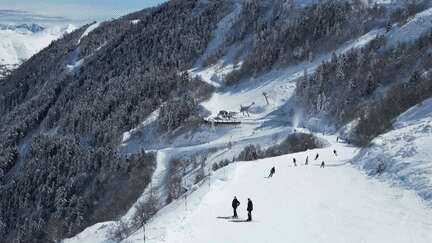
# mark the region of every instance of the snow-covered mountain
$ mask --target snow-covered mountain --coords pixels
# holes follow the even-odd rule
[[[428,243],[432,241],[430,170],[429,156],[432,85],[432,61],[431,6],[421,3],[406,4],[402,1],[333,1],[237,0],[211,1],[177,0],[110,21],[85,25],[36,55],[0,84],[0,134],[7,139],[0,142],[0,230],[6,238],[32,242],[99,243],[126,242],[163,242],[258,242],[366,242],[370,243],[405,242]],[[231,199],[236,194],[241,201],[241,220],[245,217],[245,204],[248,197],[255,201],[254,221],[250,223],[231,219]],[[265,178],[273,165],[277,173],[270,179]],[[326,168],[318,167],[324,160]]]
[[[397,185],[416,191],[423,198],[430,201],[432,197],[432,179],[431,172],[432,160],[431,162],[432,153],[430,147],[432,143],[432,99],[428,99],[405,112],[396,119],[394,123],[394,129],[386,133],[379,136],[373,140],[371,146],[362,150],[355,159],[356,163],[370,174],[384,179],[388,179]]]
[[[9,30],[21,32],[30,32],[34,33],[39,32],[44,30],[45,28],[40,25],[36,24],[32,23],[34,24],[26,24],[12,25],[8,25],[0,24],[0,30]]]
[[[48,46],[51,42],[76,29],[75,25],[61,26],[52,26],[45,28],[36,24],[0,25],[0,76],[20,65],[23,62],[44,48]]]
[[[430,101],[426,101],[398,117],[394,129],[374,140],[371,147],[362,149],[342,143],[337,143],[337,134],[318,136],[328,144],[326,148],[249,162],[238,162],[208,175],[207,179],[194,186],[193,174],[186,177],[184,186],[190,189],[187,193],[158,212],[145,227],[129,233],[122,242],[141,242],[145,236],[147,242],[157,243],[168,242],[190,243],[199,242],[356,242],[430,242],[432,226],[430,204],[430,186],[429,153],[427,149],[431,144],[430,121]],[[146,202],[151,192],[161,198],[166,192],[162,189],[170,159],[188,157],[213,148],[218,152],[206,154],[208,164],[236,157],[247,144],[258,144],[265,148],[279,142],[278,139],[295,131],[318,134],[297,126],[306,126],[319,131],[325,131],[326,123],[317,119],[303,120],[305,116],[297,113],[291,123],[286,121],[294,104],[290,102],[296,90],[295,80],[304,75],[305,70],[312,76],[322,62],[332,58],[330,53],[320,56],[313,61],[269,72],[232,87],[224,87],[224,77],[238,66],[229,55],[222,58],[215,64],[204,68],[196,67],[190,70],[191,75],[200,77],[206,82],[217,87],[223,87],[202,104],[214,117],[222,110],[235,110],[242,105],[255,101],[250,117],[238,116],[243,124],[234,128],[197,129],[190,135],[177,137],[168,145],[164,145],[163,139],[152,135],[159,111],[154,112],[138,127],[124,134],[122,149],[129,152],[143,148],[158,149],[158,168],[153,176],[151,189],[147,188],[140,200]],[[341,45],[333,53],[342,54],[365,47],[379,35],[386,37],[388,45],[413,42],[428,31],[430,13],[428,9],[413,17],[402,26],[396,26],[390,31],[378,28]],[[73,238],[67,239],[64,243],[93,242],[112,242],[113,229],[132,222],[136,208],[132,208],[120,221],[104,222],[88,228]],[[250,223],[232,221],[230,201],[234,195],[242,199],[242,220],[246,217],[244,208],[248,197],[253,198],[255,205],[254,221]],[[215,50],[240,10],[236,9],[219,23],[216,34],[207,51]],[[366,177],[362,170],[374,177],[381,164],[376,162],[381,160],[384,165],[379,178]],[[264,179],[272,166],[276,166],[276,176],[271,179]],[[303,165],[298,167],[291,166],[293,157]],[[327,169],[318,168],[321,161],[327,162]],[[265,100],[263,93],[271,94],[270,103]],[[307,156],[312,161],[308,167],[303,164]],[[312,159],[319,152],[319,160]],[[391,183],[397,183],[399,187],[393,187]],[[335,149],[338,155],[331,153]]]

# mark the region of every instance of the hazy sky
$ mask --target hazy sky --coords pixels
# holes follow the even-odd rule
[[[166,1],[167,0],[0,0],[0,10],[13,10],[26,11],[36,15],[54,16],[77,20],[97,20],[108,19],[112,17],[117,17],[138,10],[149,7],[154,6]]]

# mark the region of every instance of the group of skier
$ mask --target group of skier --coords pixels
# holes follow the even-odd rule
[[[233,210],[234,213],[233,218],[238,218],[237,209],[240,205],[240,201],[238,200],[236,196],[235,196],[232,202],[232,206]],[[247,207],[248,217],[247,221],[252,221],[253,201],[252,203],[252,201],[249,197],[248,200]]]
[[[309,156],[307,156],[305,161],[305,165],[308,165],[309,163]],[[323,160],[320,165],[320,168],[324,168],[325,167],[325,163]],[[296,158],[293,158],[293,163],[296,168],[297,164]],[[319,153],[317,153],[315,157],[315,160],[318,160],[319,156]],[[337,151],[335,150],[333,150],[333,153],[336,157],[337,155]],[[274,168],[273,166],[272,171]]]
[[[233,214],[233,218],[238,218],[237,208],[240,206],[240,202],[235,195],[234,198],[232,202]],[[253,202],[252,201],[249,197],[248,199],[247,208],[248,215],[248,219],[245,221],[252,221]],[[274,166],[270,169],[270,173],[267,178],[272,178],[275,173],[276,170]],[[305,161],[305,165],[308,165],[309,163],[309,156],[307,156]],[[323,160],[321,164],[320,163],[320,168],[324,168],[325,167],[325,163]],[[294,166],[297,166],[297,162],[296,158],[293,158],[293,162]],[[319,156],[319,153],[317,153],[315,157],[315,160],[318,160]],[[336,150],[333,150],[333,154],[336,156],[338,156]]]

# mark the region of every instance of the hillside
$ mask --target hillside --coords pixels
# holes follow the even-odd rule
[[[72,25],[65,27],[52,26],[48,28],[43,27],[35,24],[29,25],[22,24],[18,25],[0,25],[0,78],[5,76],[6,72],[9,72],[14,69],[39,51],[48,46],[51,42],[60,38],[65,34],[70,33],[77,28]]]
[[[181,240],[185,242],[242,241],[241,234],[224,239],[225,223],[212,218],[223,215],[236,186],[257,199],[257,217],[262,204],[267,210],[257,218],[256,231],[262,236],[272,233],[276,242],[283,239],[276,224],[291,226],[300,234],[290,234],[289,239],[308,242],[318,238],[323,242],[380,242],[384,240],[428,242],[430,223],[425,215],[429,214],[430,187],[427,155],[417,143],[429,143],[427,125],[430,114],[419,108],[412,108],[432,97],[431,69],[432,38],[430,2],[380,1],[343,1],[227,0],[221,1],[173,0],[154,8],[146,9],[111,21],[90,23],[54,42],[27,61],[0,83],[0,152],[0,240],[20,240],[24,242],[57,242],[67,238],[66,242],[124,242],[142,240],[142,226],[148,226],[149,241],[158,242]],[[298,156],[299,165],[306,155],[319,148],[329,167],[321,170],[315,166],[290,168],[292,156]],[[406,147],[407,128],[427,130],[414,137],[414,147],[406,153],[380,145],[381,138],[393,146]],[[278,173],[288,176],[268,181],[262,180],[274,160]],[[269,203],[262,201],[271,191],[279,201],[275,204],[283,213],[275,212]],[[180,210],[186,196],[196,208],[185,214]],[[379,174],[373,173],[381,164],[380,153],[385,153],[385,165]],[[285,185],[265,190],[266,182],[273,182]],[[398,234],[390,235],[388,225],[396,225]],[[260,228],[260,222],[269,220],[272,214],[275,220]],[[317,226],[328,225],[327,232],[319,232]],[[331,157],[333,147],[339,151],[339,157]],[[336,218],[334,224],[328,224],[329,214]],[[366,213],[373,221],[374,227],[363,217]],[[297,221],[310,230],[301,231]],[[297,184],[309,193],[300,194]],[[294,214],[293,221],[280,222]],[[344,204],[352,204],[353,210],[345,209]],[[291,153],[297,154],[265,159]],[[197,223],[205,218],[206,225]],[[216,232],[204,234],[210,228]],[[320,224],[310,226],[316,219]],[[324,204],[322,213],[317,209]]]
[[[14,72],[0,83],[0,134],[3,139],[0,143],[0,195],[0,230],[3,240],[17,239],[27,242],[53,242],[76,233],[90,225],[102,221],[113,219],[126,212],[133,204],[149,182],[155,166],[155,153],[139,151],[129,155],[118,153],[118,147],[123,132],[136,125],[155,109],[163,104],[183,103],[183,109],[176,109],[184,115],[175,123],[167,122],[167,128],[178,127],[185,119],[196,114],[196,102],[206,97],[211,89],[200,81],[181,74],[179,70],[187,69],[200,54],[209,40],[211,31],[221,17],[229,7],[225,2],[199,4],[195,1],[173,1],[156,8],[141,11],[110,22],[88,24],[56,41],[23,64]],[[127,192],[115,195],[119,188],[130,188]]]
[[[355,160],[358,165],[367,171],[369,175],[374,175],[380,178],[385,178],[402,187],[416,191],[422,198],[429,201],[432,197],[431,191],[432,185],[431,154],[429,147],[432,141],[431,130],[432,120],[432,100],[429,99],[413,107],[399,116],[394,122],[393,129],[375,138],[372,142],[370,147],[364,149],[356,156]]]

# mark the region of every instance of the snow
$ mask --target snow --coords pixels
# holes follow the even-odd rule
[[[154,132],[157,128],[155,122],[158,116],[158,110],[154,111],[145,121],[136,128],[123,134],[123,141],[120,148],[123,153],[130,153],[142,149],[158,151],[158,168],[154,175],[152,189],[161,197],[160,202],[164,201],[164,188],[162,179],[166,176],[166,166],[172,158],[189,158],[198,154],[205,154],[206,158],[207,172],[213,163],[226,159],[230,160],[238,155],[245,146],[252,144],[259,144],[263,149],[282,141],[288,134],[292,133],[294,128],[288,123],[287,117],[283,114],[279,117],[271,114],[287,105],[295,89],[295,79],[301,77],[305,68],[311,73],[324,60],[330,58],[330,54],[318,58],[313,62],[281,70],[274,70],[266,74],[250,80],[243,85],[222,89],[215,93],[211,99],[201,104],[214,114],[222,109],[238,111],[240,105],[246,105],[255,100],[255,105],[251,111],[251,117],[242,117],[242,125],[233,127],[219,127],[211,128],[203,125],[188,133],[180,135],[169,141]],[[349,42],[342,46],[338,53],[347,51],[351,48],[358,48],[365,44],[376,35],[377,30],[367,34],[357,40]],[[272,95],[268,106],[261,92],[267,92]],[[148,197],[150,188],[146,188],[139,200],[144,200]],[[133,213],[133,207],[122,219],[129,219]],[[202,71],[210,73],[215,70],[211,67]],[[96,230],[94,226],[88,229]],[[214,152],[208,152],[211,148]]]
[[[115,223],[113,222],[106,222],[102,223],[96,224],[88,228],[84,231],[72,239],[66,239],[62,242],[65,243],[71,243],[75,242],[84,243],[94,243],[98,242],[102,243],[110,243],[108,242],[110,241],[106,240],[106,236],[109,232],[109,226],[113,225]]]
[[[189,72],[194,76],[199,76],[206,82],[215,87],[222,87],[223,78],[225,75],[240,67],[242,63],[235,63],[234,57],[235,57],[239,50],[239,47],[234,45],[228,48],[227,52],[228,54],[222,58],[215,64],[208,68],[203,68],[203,62],[216,51],[223,46],[226,36],[236,21],[242,10],[242,5],[240,0],[234,1],[234,6],[233,11],[223,18],[218,24],[216,29],[213,33],[213,36],[204,53],[198,60],[193,68]],[[217,69],[217,72],[213,71]]]
[[[419,120],[428,119],[432,117],[432,99],[428,99],[417,105],[411,108],[407,111],[402,114],[397,118],[395,124],[393,125],[397,128],[401,128],[408,125],[412,124],[416,124]]]
[[[313,62],[306,62],[299,65],[289,67],[283,69],[273,70],[266,74],[245,81],[238,85],[229,88],[221,89],[214,93],[211,99],[201,104],[215,116],[220,110],[235,111],[239,111],[240,105],[248,105],[252,102],[256,103],[255,109],[259,110],[259,115],[252,114],[251,118],[263,118],[280,107],[285,104],[292,95],[295,89],[295,81],[304,75],[305,69],[311,75],[321,63],[326,60],[330,60],[331,53],[316,58]],[[369,32],[355,40],[347,42],[334,52],[338,54],[344,53],[354,48],[360,48],[364,46],[372,40],[378,35],[384,33],[385,29],[377,29]],[[209,77],[222,76],[232,67],[229,65],[224,68],[217,66],[213,66],[195,73],[195,75],[200,75],[202,79],[209,83],[214,83]],[[270,98],[270,105],[267,105],[263,95],[264,92],[268,94]]]
[[[234,7],[233,11],[222,19],[218,24],[216,29],[213,33],[213,37],[202,56],[197,62],[196,66],[199,67],[201,66],[203,61],[216,51],[216,50],[222,46],[225,41],[226,36],[234,24],[235,24],[236,20],[241,13],[242,11],[242,5],[240,1],[239,0],[235,0],[234,3]]]
[[[132,218],[135,212],[135,205],[142,201],[145,202],[151,194],[157,198],[163,197],[165,186],[164,188],[165,177],[170,159],[168,158],[170,155],[169,150],[158,150],[157,153],[157,166],[155,171],[152,176],[151,185],[148,187],[146,189],[141,196],[130,210],[122,218],[126,220]]]
[[[84,37],[85,37],[89,35],[89,34],[100,26],[101,22],[96,22],[92,24],[87,28],[79,39],[78,42],[79,45],[81,41]]]
[[[151,113],[146,119],[145,121],[141,123],[141,125],[136,128],[132,129],[131,130],[124,133],[123,136],[122,141],[122,145],[125,146],[127,145],[128,140],[130,140],[133,134],[140,130],[141,128],[151,124],[152,123],[156,121],[159,116],[160,110],[161,109],[157,109]]]
[[[131,20],[131,24],[136,24],[140,23],[141,20],[139,19],[134,19],[136,20]]]
[[[394,129],[376,138],[372,142],[372,146],[365,149],[359,153],[355,160],[358,165],[372,175],[391,181],[395,184],[415,191],[423,198],[430,201],[432,198],[432,153],[431,149],[432,141],[432,99],[430,99],[410,109],[397,118],[394,124]],[[380,165],[384,170],[379,172]]]
[[[66,65],[67,69],[71,72],[77,69],[82,66],[82,65],[84,61],[84,59],[79,59],[81,60],[78,60],[72,63],[73,64],[68,64]]]
[[[350,164],[359,149],[335,143],[336,137],[325,136],[331,146],[324,149],[251,162],[235,163],[215,173],[196,191],[188,196],[188,202],[180,199],[165,207],[156,215],[146,228],[148,242],[249,242],[333,242],[431,242],[432,212],[411,188],[394,187],[389,183],[369,177]],[[218,89],[209,100],[201,103],[214,117],[220,110],[239,111],[240,106],[255,102],[250,117],[239,115],[243,123],[238,126],[218,127],[198,126],[185,133],[173,136],[157,134],[158,109],[137,127],[124,133],[120,152],[132,153],[142,149],[158,152],[157,169],[153,176],[153,185],[145,189],[139,201],[148,198],[150,188],[161,197],[160,204],[164,205],[166,168],[171,158],[188,159],[197,155],[206,156],[206,172],[216,162],[237,156],[244,147],[251,144],[258,144],[264,148],[277,144],[296,129],[302,118],[300,114],[288,115],[294,108],[291,99],[295,89],[295,80],[303,76],[304,69],[311,75],[322,62],[331,58],[331,53],[317,57],[313,61],[282,69],[277,69],[230,87],[224,87],[223,81],[224,75],[241,66],[241,62],[236,63],[233,57],[240,51],[240,46],[230,46],[226,56],[212,66],[202,67],[200,61],[190,72],[192,76],[198,76]],[[245,205],[245,198],[250,197],[254,200],[257,209],[254,222],[249,224],[235,224],[215,217],[231,215],[230,200],[236,194]],[[82,233],[66,241],[67,243],[82,242],[108,242],[106,234],[114,222],[107,222],[107,227],[98,231],[98,225],[92,226]],[[361,48],[379,35],[386,34],[384,29],[376,29],[341,46],[335,53],[340,54],[354,48]],[[236,15],[235,11],[222,20],[204,56],[210,54],[219,47],[229,25]],[[329,167],[322,170],[316,165],[291,167],[292,155],[302,162],[307,154],[310,159],[318,151]],[[277,167],[277,177],[267,181],[263,178],[273,164]],[[142,242],[142,231],[139,231],[123,242]],[[135,209],[131,209],[122,219],[129,220]],[[262,92],[269,93],[270,104],[266,103]],[[337,149],[339,157],[332,155],[333,148]],[[188,180],[187,188],[193,186]],[[316,126],[325,126],[319,122]]]
[[[198,192],[188,199],[187,208],[184,201],[180,200],[161,211],[147,227],[147,242],[169,242],[184,243],[204,242],[209,243],[216,242],[269,242],[273,243],[282,242],[395,242],[432,242],[432,214],[413,193],[394,188],[377,181],[369,180],[346,162],[354,151],[350,148],[341,149],[340,159],[333,159],[329,148],[318,152],[328,161],[328,168],[320,169],[317,165],[292,167],[290,162],[293,155],[302,162],[307,153],[311,158],[315,151],[252,162],[232,165],[224,171],[217,172],[211,186],[203,185]],[[248,197],[253,198],[255,209],[253,223],[232,223],[216,217],[231,216],[230,201],[235,194],[242,202],[240,215],[243,219],[246,213],[243,208]],[[271,166],[276,166],[276,175],[272,180],[263,179]],[[141,242],[142,232],[139,232],[124,242]]]
[[[408,42],[415,41],[419,37],[424,34],[430,31],[432,24],[432,7],[417,14],[401,27],[395,26],[393,28],[388,34],[387,32],[387,38],[389,46],[397,45],[400,42]]]
[[[411,242],[424,243],[432,242],[432,212],[414,192],[391,186],[387,183],[367,177],[349,163],[358,149],[334,142],[331,147],[256,161],[235,163],[218,171],[196,191],[186,198],[179,199],[161,210],[146,227],[146,242],[155,243],[205,243],[236,242],[260,243],[267,242],[274,243],[283,242],[364,243],[380,243],[384,242],[401,243]],[[251,198],[254,203],[253,221],[249,223],[237,223],[216,217],[227,217],[232,216],[231,201],[235,194],[241,201],[239,212],[241,220],[246,217],[245,207],[247,198]],[[65,243],[84,242],[102,243],[107,242],[100,234],[90,234],[86,231],[72,239],[68,239]],[[144,231],[140,230],[122,242],[142,242]],[[302,164],[307,155],[310,159],[310,165],[294,167],[291,162],[294,156]],[[271,179],[264,178],[272,166],[276,166],[276,175]],[[326,169],[318,168],[321,160],[326,161]],[[320,159],[314,162],[311,158],[320,153]],[[333,149],[337,149],[338,157],[332,154]],[[330,141],[334,141],[335,137],[324,137]]]
[[[47,28],[42,31],[36,33],[10,30],[11,29],[0,30],[0,65],[13,65],[20,64],[47,46],[53,41],[57,39],[62,37],[64,34],[69,33],[76,29],[76,27],[72,25],[68,25],[67,27],[63,27],[55,26]]]
[[[98,51],[106,45],[106,43],[104,43],[100,46],[94,50],[94,52],[85,57],[78,59],[80,50],[80,44],[82,39],[89,35],[89,34],[100,26],[101,22],[96,22],[87,27],[87,28],[84,32],[80,37],[78,41],[77,46],[70,56],[69,57],[66,64],[66,70],[69,72],[74,72],[80,68],[84,63],[85,59],[91,56],[96,52]]]

